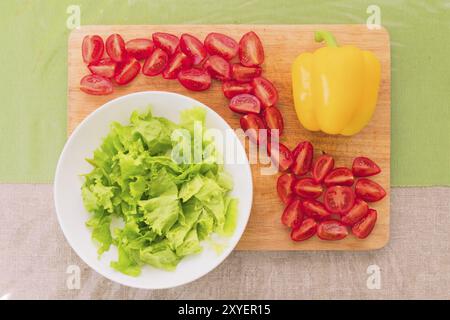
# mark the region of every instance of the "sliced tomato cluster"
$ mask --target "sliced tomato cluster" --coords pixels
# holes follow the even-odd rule
[[[277,129],[280,136],[284,127],[283,118],[280,111],[276,106],[278,99],[278,92],[272,82],[262,76],[263,71],[262,66],[264,59],[264,49],[261,40],[255,32],[251,31],[242,36],[238,44],[231,38],[215,33],[208,36],[205,41],[205,45],[210,54],[217,53],[220,57],[213,56],[209,57],[205,64],[206,68],[211,76],[222,81],[222,89],[225,97],[230,99],[229,108],[234,112],[241,114],[240,123],[241,127],[245,132],[249,139],[255,143],[260,144],[260,129],[273,130]],[[230,48],[226,57],[222,49],[228,47]],[[238,57],[237,62],[233,60],[237,52]],[[234,47],[234,51],[230,49]]]
[[[282,164],[279,168],[284,172],[277,180],[277,191],[280,198],[286,205],[281,217],[282,223],[291,229],[291,239],[295,241],[307,240],[316,234],[321,240],[341,240],[348,236],[350,227],[352,233],[359,239],[364,239],[370,234],[374,227],[377,219],[377,211],[368,207],[368,202],[375,202],[384,198],[386,194],[385,190],[377,183],[367,178],[382,172],[377,164],[367,157],[358,157],[353,160],[352,168],[340,167],[334,168],[334,158],[327,154],[323,154],[313,161],[314,150],[311,142],[305,141],[299,143],[292,152],[285,146],[281,144],[275,160],[271,154],[272,160]]]
[[[275,88],[268,80],[261,77],[262,71],[261,65],[264,60],[264,51],[259,37],[253,32],[249,32],[242,37],[239,43],[230,37],[220,33],[209,33],[203,42],[196,37],[186,33],[179,37],[170,33],[156,32],[149,38],[143,38],[133,39],[126,42],[119,34],[112,34],[104,41],[99,35],[89,35],[84,38],[82,45],[82,53],[83,59],[91,73],[83,78],[80,85],[81,90],[89,94],[100,95],[105,95],[113,92],[114,84],[125,85],[131,82],[141,71],[146,76],[153,77],[161,74],[164,79],[176,79],[189,90],[198,91],[206,90],[211,86],[212,78],[223,82],[223,92],[227,98],[232,99],[229,106],[233,111],[246,114],[259,114],[262,109],[274,105],[277,100],[277,93]],[[273,120],[270,124],[277,125]]]

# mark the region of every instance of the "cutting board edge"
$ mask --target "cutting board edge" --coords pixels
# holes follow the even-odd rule
[[[299,248],[295,247],[273,248],[268,247],[249,248],[249,245],[244,245],[241,247],[239,243],[235,250],[244,251],[371,251],[381,249],[389,243],[390,237],[390,201],[388,205],[387,223],[382,237],[378,237],[378,242],[371,247],[356,247],[338,246],[331,248],[318,246],[313,248]],[[389,122],[389,132],[391,127],[391,54],[390,35],[388,30],[383,26],[378,32],[384,33],[387,37],[387,42],[384,47],[386,48],[385,52],[387,60],[389,72],[386,72],[386,80],[389,84],[386,88],[388,101],[387,102]],[[105,25],[101,26],[93,25],[86,25],[72,31],[69,36],[69,45],[71,42],[72,37],[79,33],[82,34],[86,29],[99,27],[103,32],[107,32],[111,29],[115,28],[134,27],[142,26],[148,28],[153,26],[166,28],[175,27],[180,27],[180,25],[145,25],[139,24],[137,25]],[[261,28],[270,28],[271,26],[280,27],[310,26],[323,27],[348,27],[357,28],[365,27],[365,24],[309,24],[305,25],[291,24],[275,24],[271,25],[257,24],[247,24],[245,25],[236,25],[242,27],[249,27],[253,26]],[[70,122],[71,95],[77,96],[75,92],[71,92],[70,88],[74,88],[70,73],[68,73],[68,97],[67,130],[68,136],[75,129],[77,125],[70,127],[73,123]],[[210,25],[186,24],[181,26],[205,27]],[[222,27],[220,26],[235,26],[231,24],[218,24],[210,26]],[[388,155],[389,159],[391,154],[390,145],[390,139],[388,139],[389,151]],[[390,173],[386,178],[390,183]],[[70,54],[68,57],[68,64],[70,64]],[[390,189],[388,185],[388,192]],[[113,29],[111,33],[115,31]]]

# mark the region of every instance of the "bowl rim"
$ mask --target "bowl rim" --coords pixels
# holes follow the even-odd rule
[[[167,289],[185,285],[197,280],[206,275],[215,269],[234,251],[246,229],[250,216],[253,203],[254,192],[253,191],[253,177],[247,154],[244,147],[234,131],[227,121],[214,110],[205,104],[191,97],[172,92],[164,91],[141,91],[124,95],[108,101],[89,114],[80,122],[67,139],[61,152],[56,167],[53,182],[53,200],[59,225],[63,233],[66,240],[69,244],[71,248],[85,264],[102,276],[113,282],[129,287],[141,289]],[[200,274],[186,281],[179,284],[175,284],[156,286],[147,286],[143,285],[126,283],[118,279],[114,279],[114,277],[91,263],[87,257],[80,252],[80,248],[74,245],[74,240],[68,237],[65,225],[62,221],[62,216],[60,212],[64,209],[59,207],[57,199],[59,198],[58,183],[61,174],[63,161],[72,140],[87,124],[96,115],[101,112],[114,106],[114,104],[122,100],[126,100],[132,96],[146,95],[148,94],[157,94],[178,96],[191,101],[197,106],[204,108],[208,112],[221,119],[227,129],[233,130],[233,135],[240,144],[246,161],[245,166],[245,170],[250,178],[248,182],[250,184],[249,205],[248,212],[244,218],[244,224],[242,230],[234,244],[228,246],[212,265],[208,271]]]

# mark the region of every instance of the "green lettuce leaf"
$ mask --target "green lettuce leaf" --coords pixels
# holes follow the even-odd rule
[[[155,232],[159,235],[165,235],[170,228],[177,222],[180,213],[180,209],[179,200],[175,196],[171,195],[164,195],[158,197],[147,200],[140,201],[139,204],[142,208],[144,212],[144,217],[146,222],[154,232]]]
[[[184,202],[188,201],[190,199],[200,191],[204,184],[203,180],[201,176],[197,175],[193,179],[182,184],[181,187],[179,194],[179,198]]]
[[[141,271],[140,258],[135,255],[140,252],[137,250],[129,249],[122,245],[118,245],[118,261],[113,261],[109,264],[112,268],[118,271],[131,276],[136,276],[140,275]]]
[[[109,133],[88,161],[93,167],[92,171],[85,175],[81,193],[85,209],[91,213],[91,218],[85,223],[92,231],[92,239],[99,244],[98,249],[99,256],[113,245],[118,249],[117,261],[111,261],[111,268],[131,276],[139,276],[144,265],[148,265],[165,270],[174,270],[184,256],[200,253],[202,249],[201,241],[207,239],[214,231],[229,237],[235,229],[237,216],[237,201],[227,195],[233,187],[233,180],[220,163],[213,139],[206,137],[204,133],[206,114],[202,108],[194,108],[181,112],[179,126],[165,118],[153,116],[150,110],[146,112],[133,112],[127,125],[113,122]],[[180,151],[177,144],[181,142],[181,149],[190,153],[208,146],[208,153],[201,152],[194,158],[184,158],[189,161],[177,161],[176,156]],[[111,227],[115,219],[122,220],[123,227],[116,228],[112,234]],[[175,129],[182,129],[184,140],[175,134]]]
[[[98,253],[100,256],[103,252],[108,251],[113,240],[110,229],[111,221],[111,216],[99,213],[97,213],[89,220],[85,223],[88,227],[92,228],[92,233],[91,238],[96,241],[101,245],[98,249]]]
[[[176,252],[177,256],[181,257],[186,256],[192,254],[196,254],[202,251],[202,247],[200,245],[199,239],[197,234],[197,230],[195,228],[190,230],[183,242],[178,248],[177,246]]]
[[[236,228],[237,223],[238,205],[238,200],[234,198],[227,198],[226,203],[226,209],[225,220],[221,234],[227,236],[231,236]]]
[[[193,229],[199,217],[203,210],[203,208],[200,202],[194,199],[182,205],[182,208],[184,216],[184,221],[178,221],[168,232],[166,236],[172,249],[176,249],[182,245],[187,235],[191,229]]]
[[[205,210],[203,210],[197,222],[197,231],[200,241],[208,238],[209,235],[213,232],[214,226],[214,219],[213,215],[209,212]]]
[[[169,247],[168,241],[164,240],[159,242],[154,243],[145,248],[140,251],[140,259],[144,262],[154,267],[163,269],[171,271],[175,269],[181,258],[173,251]]]

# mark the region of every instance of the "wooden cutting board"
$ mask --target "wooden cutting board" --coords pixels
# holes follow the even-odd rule
[[[353,157],[361,155],[368,156],[379,164],[383,173],[373,178],[385,188],[388,194],[383,200],[372,205],[378,212],[378,222],[372,234],[366,240],[359,240],[351,235],[344,240],[333,242],[323,241],[315,237],[306,241],[297,243],[290,240],[288,230],[280,224],[280,217],[284,206],[278,198],[276,191],[276,182],[278,175],[268,176],[260,175],[260,165],[252,165],[254,188],[254,201],[250,219],[246,230],[237,248],[241,250],[367,250],[382,248],[389,240],[390,188],[390,51],[389,34],[385,29],[377,30],[368,30],[364,25],[146,25],[144,26],[84,26],[70,34],[68,46],[68,131],[69,135],[86,116],[109,100],[134,92],[154,90],[171,91],[190,96],[213,108],[234,128],[239,128],[239,116],[229,110],[219,82],[214,82],[210,90],[203,92],[188,91],[175,80],[166,80],[161,77],[146,77],[141,74],[128,86],[116,87],[114,94],[107,96],[93,96],[85,94],[79,90],[79,80],[89,72],[81,58],[81,45],[84,35],[97,34],[105,38],[112,33],[119,33],[127,40],[139,37],[151,37],[152,33],[157,31],[168,32],[180,35],[184,32],[188,32],[202,39],[210,32],[220,32],[233,37],[238,41],[243,34],[251,30],[255,31],[261,38],[265,49],[264,75],[274,83],[279,92],[279,107],[283,113],[285,124],[285,133],[280,141],[292,149],[299,141],[310,140],[314,145],[316,155],[324,151],[334,156],[337,166],[351,166]],[[364,49],[373,51],[380,60],[382,67],[381,86],[376,111],[369,125],[360,133],[352,137],[332,136],[321,133],[313,133],[304,129],[297,120],[293,106],[290,68],[293,61],[298,54],[305,51],[312,51],[323,45],[314,42],[313,33],[319,29],[332,30],[339,44],[352,44]]]

